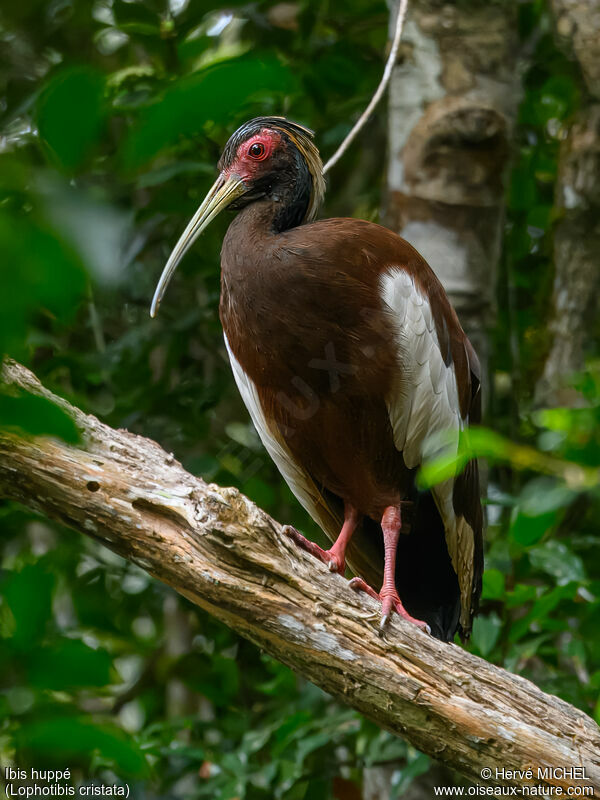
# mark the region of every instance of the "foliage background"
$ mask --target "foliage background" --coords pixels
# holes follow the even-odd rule
[[[149,301],[168,252],[213,180],[220,149],[236,126],[254,115],[282,113],[313,127],[323,156],[331,155],[379,81],[387,39],[388,7],[382,2],[229,2],[223,6],[198,0],[21,0],[0,10],[0,238],[0,350],[29,364],[44,383],[105,422],[155,438],[192,472],[225,485],[235,485],[275,516],[318,536],[264,453],[233,385],[218,324],[219,251],[228,219],[217,220],[182,264],[156,320],[148,317]],[[0,505],[3,565],[0,577],[0,760],[4,766],[70,768],[77,782],[129,783],[135,798],[360,798],[365,769],[391,762],[393,795],[400,798],[414,778],[430,769],[428,759],[366,722],[110,552],[13,504]],[[532,399],[544,349],[552,274],[553,195],[560,138],[584,91],[577,67],[557,51],[544,2],[519,2],[520,34],[534,54],[527,72],[507,191],[508,214],[495,324],[490,418],[499,437],[483,434],[475,444],[492,461],[484,602],[470,646],[473,651],[526,677],[600,719],[600,561],[597,478],[600,459],[600,371],[593,342],[587,372],[573,378],[584,401],[577,409],[535,410]],[[330,176],[324,214],[379,218],[384,171],[385,113],[383,106]],[[73,431],[54,409],[0,392],[0,423],[73,437]]]

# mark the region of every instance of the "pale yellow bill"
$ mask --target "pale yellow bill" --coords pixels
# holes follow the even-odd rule
[[[227,177],[221,174],[212,187],[181,236],[172,252],[162,273],[153,297],[150,313],[151,318],[155,316],[166,289],[179,263],[184,255],[206,227],[219,213],[247,190],[241,178],[235,175]]]

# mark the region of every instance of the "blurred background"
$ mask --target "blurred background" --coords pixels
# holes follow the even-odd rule
[[[382,74],[394,12],[379,0],[208,2],[201,0],[10,0],[0,10],[0,350],[30,366],[46,386],[105,422],[154,438],[197,476],[240,489],[271,514],[317,538],[319,534],[291,495],[263,450],[236,392],[224,350],[218,314],[220,243],[230,219],[218,218],[182,263],[155,321],[148,314],[153,290],[170,250],[212,182],[221,148],[238,125],[256,115],[283,114],[313,128],[324,159],[332,154],[367,103]],[[600,494],[600,364],[598,360],[600,223],[600,22],[593,0],[412,1],[388,97],[329,176],[324,216],[358,216],[385,224],[409,238],[437,270],[484,362],[486,426],[472,446],[489,460],[488,524],[483,602],[468,649],[556,694],[600,720]],[[132,798],[374,800],[431,798],[432,786],[462,779],[339,704],[145,574],[95,543],[11,503],[0,504],[0,765],[66,769],[76,782],[129,783]],[[7,395],[0,386],[0,424],[68,437],[74,432],[51,408]]]

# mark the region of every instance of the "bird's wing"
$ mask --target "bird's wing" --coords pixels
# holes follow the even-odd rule
[[[288,485],[300,503],[314,520],[331,539],[335,540],[341,527],[341,520],[311,477],[293,457],[285,443],[274,426],[269,425],[265,416],[255,384],[245,372],[232,351],[225,333],[224,338],[236,384],[254,425],[264,446]]]
[[[433,308],[427,295],[407,270],[393,266],[381,275],[381,291],[383,299],[391,313],[398,354],[398,375],[386,399],[396,447],[402,452],[406,464],[410,469],[419,466],[424,457],[432,454],[428,438],[435,433],[446,433],[445,445],[456,452],[460,433],[468,421],[468,413],[461,414],[461,399],[457,380],[456,359],[448,335],[440,342],[439,329],[447,331],[447,324],[438,318],[439,308]],[[473,520],[456,501],[457,481],[453,478],[434,486],[432,492],[444,525],[448,550],[458,578],[461,597],[461,626],[465,632],[469,632],[471,624],[477,556],[476,551],[481,531],[474,531]],[[477,474],[467,478],[469,490],[476,483],[475,503],[479,504]],[[474,353],[470,344],[462,346],[467,366]],[[471,470],[478,471],[475,463]]]

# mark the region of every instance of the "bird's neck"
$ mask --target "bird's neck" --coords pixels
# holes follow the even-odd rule
[[[270,195],[274,205],[273,230],[280,232],[298,226],[305,220],[309,206],[312,188],[312,178],[306,162],[300,153],[296,151],[294,159],[294,167],[285,174],[281,176],[278,183],[273,186]]]
[[[272,203],[273,215],[271,222],[271,229],[277,233],[299,226],[305,220],[310,199],[311,184],[302,182],[291,185],[285,185],[280,188],[274,188],[270,198]]]
[[[239,257],[243,254],[256,256],[260,255],[260,250],[267,242],[282,233],[301,224],[304,220],[306,209],[301,198],[289,197],[285,191],[274,191],[272,195],[256,200],[242,209],[231,223],[229,227],[223,243],[223,253],[232,249],[231,255]]]
[[[298,226],[304,222],[307,214],[311,197],[312,185],[312,178],[305,160],[300,154],[296,152],[293,167],[284,174],[278,175],[269,188],[266,196],[262,202],[266,202],[265,209],[270,208],[271,217],[268,223],[269,229],[276,234]]]
[[[265,197],[251,203],[241,210],[232,221],[223,240],[221,259],[224,270],[244,273],[250,264],[256,260],[261,260],[261,256],[273,241],[282,231],[277,229],[274,224],[280,212],[279,204],[270,197]]]
[[[302,224],[305,220],[310,202],[312,187],[312,180],[304,159],[299,156],[296,168],[285,175],[280,176],[268,189],[265,195],[242,208],[230,225],[223,243],[221,260],[224,273],[238,274],[240,278],[248,274],[248,268],[251,264],[264,261],[265,254],[275,242],[279,235]]]

